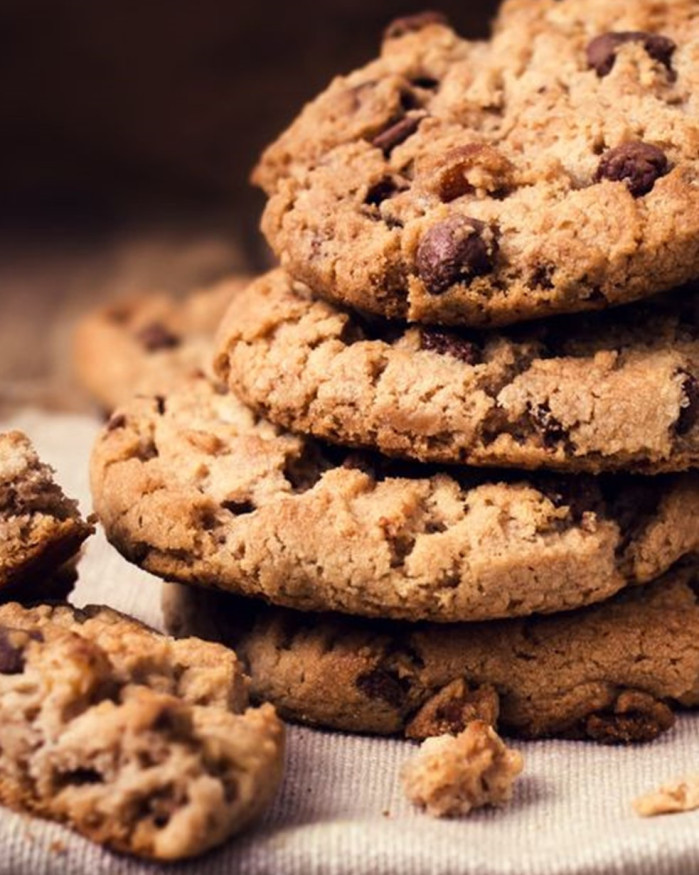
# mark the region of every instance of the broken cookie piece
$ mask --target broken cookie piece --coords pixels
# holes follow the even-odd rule
[[[650,817],[665,814],[693,811],[699,808],[699,774],[695,774],[664,785],[656,790],[639,797],[633,801],[633,808],[640,817]]]
[[[426,740],[415,757],[406,763],[402,772],[404,790],[409,799],[435,817],[448,817],[466,815],[473,809],[489,805],[502,806],[511,799],[515,780],[524,768],[521,753],[508,749],[493,729],[483,721],[472,721],[459,736],[444,735]]]
[[[191,857],[211,849],[245,827],[262,812],[275,793],[282,775],[284,730],[271,705],[247,710],[247,681],[232,650],[193,639],[176,642],[104,607],[78,612],[66,606],[26,609],[12,602],[0,607],[0,724],[4,727],[0,760],[0,801],[13,809],[62,822],[92,840],[119,851],[162,861]]]
[[[24,600],[36,598],[64,596],[74,574],[64,567],[78,551],[81,545],[94,530],[90,522],[85,522],[80,515],[77,503],[64,495],[60,487],[54,482],[52,468],[42,463],[27,437],[18,431],[0,434],[0,601],[8,596]]]

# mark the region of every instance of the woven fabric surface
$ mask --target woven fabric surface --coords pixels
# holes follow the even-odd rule
[[[699,771],[699,716],[683,715],[675,729],[653,744],[629,748],[608,748],[573,742],[512,743],[525,754],[525,772],[517,785],[514,802],[506,809],[481,811],[459,820],[437,822],[418,812],[404,799],[398,778],[401,765],[416,748],[398,740],[354,737],[290,727],[286,777],[274,804],[256,829],[201,859],[163,868],[108,853],[61,827],[0,809],[0,875],[102,875],[137,875],[162,871],[185,875],[357,875],[461,875],[687,875],[699,871],[699,812],[644,820],[637,818],[631,809],[632,798],[672,778]],[[160,582],[124,562],[99,534],[90,541],[81,564],[81,576],[74,599],[77,604],[104,603],[160,627]],[[0,424],[0,429],[19,428],[30,434],[43,458],[57,469],[59,480],[69,494],[80,498],[84,510],[90,510],[87,460],[99,423],[85,417],[49,415],[28,410]]]

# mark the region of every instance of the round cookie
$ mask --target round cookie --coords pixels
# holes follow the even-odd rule
[[[73,354],[76,373],[84,388],[108,411],[129,400],[134,394],[165,391],[177,385],[180,380],[207,368],[212,338],[223,316],[235,295],[247,285],[250,279],[242,276],[228,279],[207,289],[195,291],[182,300],[163,294],[153,294],[122,300],[100,308],[84,317],[79,323],[75,334]]]
[[[597,472],[617,469],[650,472],[682,470],[699,464],[699,288],[688,288],[619,309],[478,334],[397,325],[346,311],[312,297],[281,270],[262,277],[238,298],[218,334],[215,370],[244,402],[276,424],[338,444],[376,449],[386,454],[427,462]]]
[[[699,605],[696,570],[685,567],[646,587],[631,589],[602,604],[561,615],[452,626],[416,625],[303,614],[190,587],[166,585],[163,598],[166,625],[176,634],[195,634],[234,645],[251,676],[253,698],[271,701],[289,719],[345,731],[403,735],[415,739],[461,731],[470,720],[483,719],[509,734],[533,738],[552,736],[587,739],[607,743],[651,740],[673,724],[668,704],[699,705]]]
[[[37,607],[27,610],[14,603],[0,606],[0,719],[4,728],[0,756],[0,801],[14,809],[63,822],[92,840],[127,853],[167,862],[204,853],[243,829],[268,806],[282,778],[285,730],[271,705],[248,709],[247,680],[234,653],[221,646],[194,639],[174,641],[106,608]]]
[[[462,42],[446,24],[429,21],[388,34],[379,61],[333,82],[265,155],[255,178],[271,193],[262,229],[288,271],[323,296],[388,317],[436,324],[501,325],[538,317],[622,304],[699,277],[699,118],[697,114],[699,17],[690,2],[636,2],[519,0],[506,6],[489,47]]]
[[[699,475],[604,479],[488,474],[462,468],[446,472],[338,450],[273,428],[232,396],[199,378],[171,395],[137,399],[117,411],[99,438],[91,461],[94,506],[110,541],[129,559],[165,579],[223,589],[303,610],[335,610],[369,616],[450,622],[565,610],[607,598],[627,584],[651,581],[699,545]]]
[[[14,431],[0,434],[0,602],[9,598],[25,601],[41,598],[63,598],[69,593],[76,575],[70,561],[77,555],[82,544],[94,531],[92,521],[83,521],[76,501],[67,498],[54,480],[52,469],[41,461],[25,434]]]

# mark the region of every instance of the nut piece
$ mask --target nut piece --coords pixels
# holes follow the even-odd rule
[[[699,775],[692,775],[668,784],[663,785],[657,790],[644,795],[634,800],[632,804],[635,811],[640,817],[649,817],[669,813],[674,813],[691,811],[699,808]]]
[[[508,749],[493,729],[483,721],[473,721],[458,737],[448,735],[428,739],[421,746],[418,754],[403,767],[402,780],[405,793],[413,803],[426,809],[427,813],[437,817],[466,815],[473,809],[488,805],[501,805],[511,800],[514,780],[523,770],[523,759],[520,753]]]

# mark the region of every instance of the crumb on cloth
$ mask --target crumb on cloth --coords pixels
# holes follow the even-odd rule
[[[636,798],[633,802],[633,808],[640,817],[648,817],[671,813],[688,812],[699,808],[699,774],[684,777],[674,782],[665,784],[653,791]]]
[[[410,801],[426,810],[428,814],[438,817],[466,815],[473,809],[488,805],[503,805],[512,798],[514,781],[523,769],[523,758],[519,752],[508,749],[492,727],[482,721],[473,721],[457,736],[445,735],[428,739],[422,744],[417,754],[405,764],[401,774],[404,790]]]

